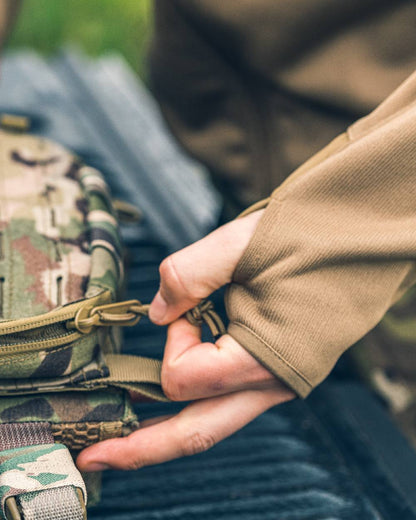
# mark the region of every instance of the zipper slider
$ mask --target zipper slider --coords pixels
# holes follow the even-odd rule
[[[88,306],[83,307],[76,313],[75,318],[67,323],[67,328],[74,328],[84,334],[90,333],[94,328],[104,326],[135,326],[143,316],[147,316],[150,305],[145,305],[136,299],[128,301],[113,303],[94,307]]]

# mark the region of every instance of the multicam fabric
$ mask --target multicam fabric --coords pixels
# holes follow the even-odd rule
[[[82,166],[77,158],[60,146],[40,138],[0,131],[0,320],[6,321],[44,314],[71,303],[108,291],[110,301],[115,299],[123,277],[120,242],[117,223],[108,188],[100,173],[95,169]],[[108,375],[97,350],[99,344],[105,351],[116,349],[118,341],[113,331],[93,332],[85,336],[68,331],[65,323],[57,323],[51,326],[0,337],[0,345],[8,346],[0,353],[0,380],[30,378],[35,380],[45,378],[70,378],[87,367],[80,376],[93,378]]]
[[[84,500],[79,494],[78,490],[71,485],[62,487],[42,489],[41,491],[29,491],[9,498],[10,500],[14,499],[17,507],[22,511],[24,520],[48,520],[52,519],[67,520],[83,519],[85,510]],[[0,453],[6,450],[11,451],[17,448],[38,445],[51,445],[54,441],[50,425],[46,422],[22,422],[18,423],[8,423],[0,424]],[[0,517],[4,517],[3,510],[0,506]],[[9,505],[5,496],[5,509]],[[6,493],[10,491],[7,486],[3,489]],[[71,467],[66,468],[71,473]],[[61,473],[63,468],[60,468]]]
[[[71,342],[55,347],[51,347],[34,352],[32,351],[7,353],[3,352],[0,356],[0,381],[3,379],[8,380],[18,378],[29,378],[33,379],[42,378],[61,378],[73,374],[87,366],[94,367],[94,377],[96,377],[99,363],[97,360],[97,335],[94,331],[92,334],[78,338],[75,342]],[[0,338],[0,346],[2,343],[3,338]],[[0,383],[0,386],[7,386]],[[35,334],[39,335],[39,331]]]
[[[7,498],[29,492],[39,492],[44,490],[69,486],[81,489],[86,501],[86,491],[84,483],[80,474],[74,465],[72,458],[67,448],[60,444],[43,444],[12,449],[0,452],[0,492],[3,512],[5,502]]]
[[[109,422],[120,421],[127,427],[131,424],[136,422],[137,418],[132,408],[126,391],[108,390],[103,391],[81,392],[49,393],[24,396],[12,396],[0,399],[0,423],[6,423],[47,422],[51,424],[93,422]]]
[[[0,226],[1,238],[0,274],[2,286],[2,319],[13,319],[44,313],[60,305],[83,298],[91,267],[91,258],[88,253],[85,220],[86,208],[85,199],[80,186],[72,177],[76,167],[72,156],[58,145],[36,138],[0,131]]]
[[[94,296],[100,289],[107,289],[114,292],[119,285],[123,278],[122,247],[120,241],[117,222],[113,208],[108,187],[99,171],[90,167],[83,167],[78,170],[77,175],[87,199],[89,211],[87,217],[89,232],[90,247],[92,251],[92,267],[87,297]]]
[[[0,131],[0,277],[2,288],[1,318],[14,319],[47,312],[58,306],[84,298],[87,291],[92,295],[103,289],[109,289],[115,294],[122,277],[121,248],[116,221],[108,188],[100,173],[95,169],[81,166],[74,156],[58,145],[32,136],[13,134]]]
[[[40,492],[32,492],[23,494],[18,497],[18,502],[23,514],[24,520],[59,520],[83,520],[85,516],[84,510],[72,486],[66,486],[64,487],[56,488],[44,490]]]
[[[36,437],[37,426],[41,427],[47,422],[50,442],[54,441],[64,444],[72,450],[80,450],[94,443],[111,438],[124,436],[139,428],[139,423],[137,417],[132,408],[127,392],[109,389],[104,391],[85,392],[73,392],[9,397],[0,399],[0,449],[7,449],[15,445],[4,444],[11,436],[13,441],[17,439],[28,439],[33,441],[25,444],[36,444]]]
[[[137,418],[131,408],[127,392],[113,390],[93,391],[93,382],[110,376],[103,354],[118,352],[121,339],[115,328],[111,327],[82,334],[73,324],[76,312],[86,309],[87,315],[94,306],[107,304],[117,299],[123,276],[122,254],[117,222],[107,185],[98,170],[84,166],[67,150],[44,139],[0,130],[0,396],[0,432],[5,435],[6,444],[0,446],[0,499],[3,506],[7,497],[14,496],[26,520],[49,518],[69,519],[84,518],[84,511],[74,488],[80,488],[86,498],[85,487],[67,449],[79,450],[92,443],[112,437],[126,435],[138,427]],[[48,431],[48,439],[36,434],[46,426]],[[70,392],[74,388],[81,388],[89,392]]]

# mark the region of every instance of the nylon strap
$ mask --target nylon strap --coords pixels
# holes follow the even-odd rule
[[[161,370],[162,364],[159,360],[132,355],[114,354],[107,354],[105,357],[105,362],[109,370],[110,376],[105,378],[101,378],[96,380],[99,385],[112,386],[125,389],[129,391],[141,394],[146,397],[160,401],[170,401],[163,392],[161,385]]]
[[[1,517],[10,520],[86,520],[86,513],[84,499],[81,492],[72,485],[13,494],[6,499],[4,508],[1,512]],[[13,450],[26,447],[52,446],[54,442],[49,423],[11,423],[9,424],[0,424],[0,460],[7,459],[2,453],[9,453]],[[65,460],[69,461],[70,467],[66,464],[58,464],[60,473],[67,471],[77,471],[68,453]],[[19,471],[18,475],[25,473],[25,463],[20,462],[15,464]],[[7,481],[7,475],[8,469],[0,477]],[[28,476],[35,483],[38,475]],[[45,478],[46,474],[39,474],[39,478]],[[54,451],[49,456],[54,457]],[[13,461],[13,455],[9,460]]]

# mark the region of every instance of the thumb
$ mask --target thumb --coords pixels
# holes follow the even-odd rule
[[[160,288],[151,304],[148,317],[155,323],[161,325],[168,324],[196,305],[218,288],[230,282],[234,271],[242,255],[248,244],[258,222],[264,210],[260,210],[224,225],[197,242],[167,257],[160,265]]]

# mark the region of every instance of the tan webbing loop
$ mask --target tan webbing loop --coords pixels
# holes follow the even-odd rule
[[[215,312],[213,303],[208,300],[204,300],[198,305],[186,313],[185,316],[189,322],[193,325],[197,326],[201,326],[205,322],[208,326],[211,332],[215,339],[222,335],[226,333],[225,327],[219,315]]]

